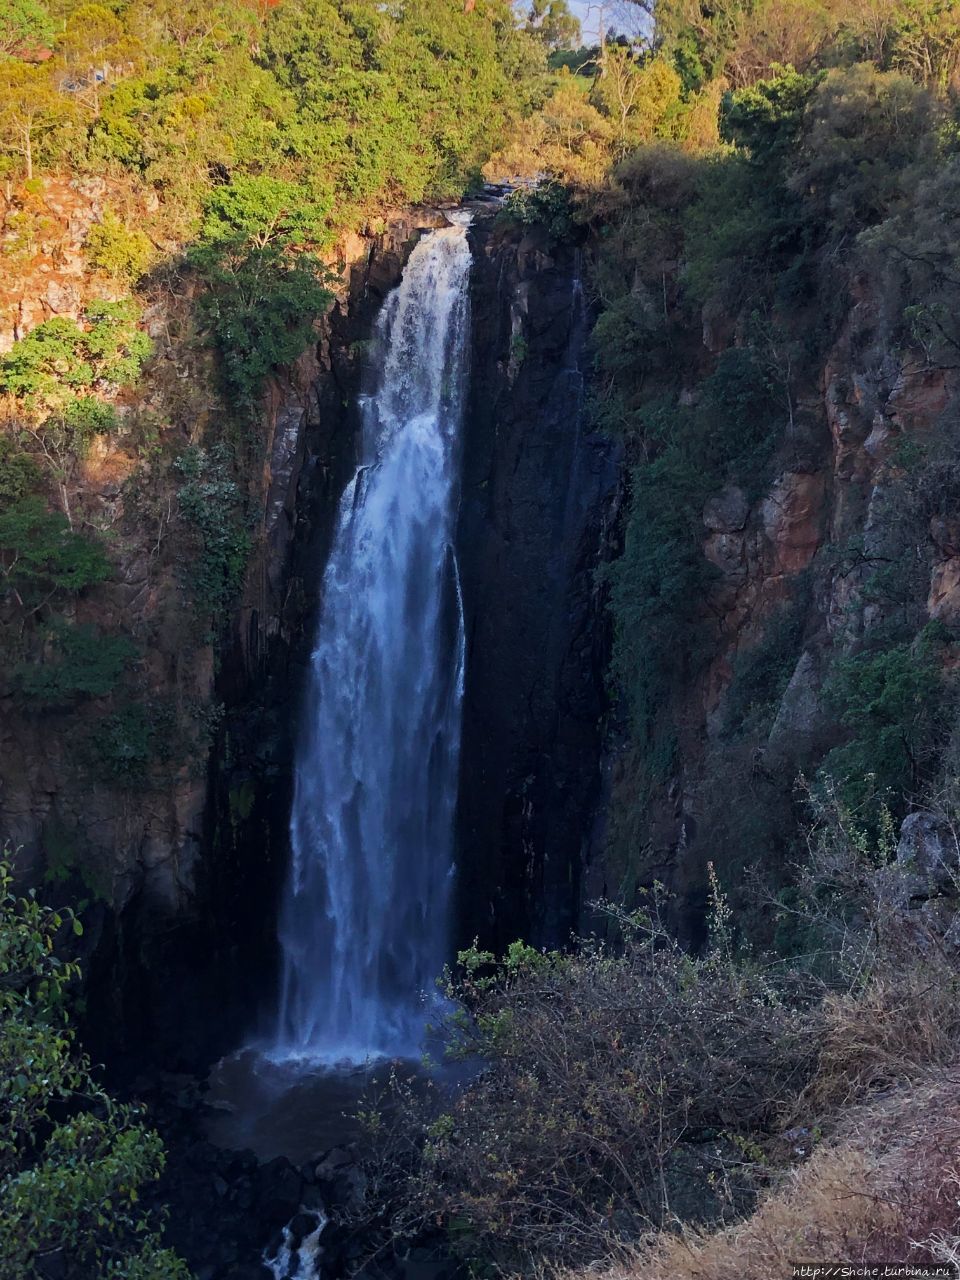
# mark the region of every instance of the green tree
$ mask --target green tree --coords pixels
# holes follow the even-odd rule
[[[815,88],[805,114],[802,137],[790,163],[788,185],[802,197],[807,217],[815,219],[835,240],[870,227],[889,215],[913,190],[937,150],[937,126],[939,112],[929,93],[903,74],[880,72],[866,63],[849,69],[830,72]]]
[[[720,0],[708,6],[696,0],[656,0],[655,11],[657,41],[666,55],[672,59],[687,91],[694,92],[724,73],[729,56],[737,46],[740,35],[748,19],[763,7],[762,0]]]
[[[952,154],[914,187],[912,198],[878,226],[861,233],[858,246],[862,263],[873,277],[883,282],[882,296],[890,311],[893,328],[904,341],[918,342],[930,364],[954,365],[960,357],[960,164],[960,157]]]
[[[3,65],[3,74],[0,78],[0,145],[9,158],[17,157],[22,163],[22,174],[28,180],[33,177],[35,161],[41,142],[61,125],[70,112],[54,88],[47,69],[16,62]]]
[[[110,566],[100,543],[92,538],[73,532],[64,514],[48,511],[41,497],[26,496],[0,512],[0,592],[11,594],[24,607],[36,612],[51,600],[59,596],[76,594],[108,577]]]
[[[954,81],[960,66],[960,8],[954,0],[899,0],[893,17],[889,59],[891,67],[905,72],[921,83],[945,92]]]
[[[748,88],[724,96],[721,129],[724,139],[745,148],[758,166],[781,164],[796,146],[801,136],[805,110],[818,80],[816,76],[801,74],[791,67],[785,67],[776,77],[758,82]]]
[[[73,912],[52,910],[39,902],[32,891],[20,899],[13,893],[11,863],[0,860],[0,1273],[23,1280],[44,1280],[51,1268],[68,1280],[189,1280],[185,1264],[160,1244],[158,1215],[143,1206],[140,1193],[161,1175],[165,1156],[158,1134],[146,1128],[135,1110],[114,1101],[94,1079],[88,1059],[77,1050],[66,1012],[68,989],[79,973],[76,963],[62,958],[61,935],[83,932]]]
[[[201,243],[191,252],[191,260],[200,272],[208,290],[201,300],[201,313],[218,350],[224,386],[232,404],[244,412],[252,408],[268,374],[293,361],[306,349],[311,339],[314,319],[324,311],[332,296],[324,286],[328,270],[313,253],[289,252],[284,243],[273,240],[258,247],[237,238]]]
[[[203,236],[208,243],[248,246],[260,251],[272,244],[324,243],[329,237],[328,219],[332,202],[328,195],[318,195],[292,182],[271,177],[239,175],[228,184],[214,188],[207,198],[203,221]]]
[[[629,149],[657,137],[669,136],[671,124],[678,112],[682,85],[679,75],[666,59],[660,58],[644,63],[629,49],[618,45],[608,45],[600,60],[600,72],[591,94],[592,102],[604,112],[613,123],[618,141],[616,159],[622,158]]]
[[[49,14],[37,0],[0,0],[0,55],[12,56],[20,52],[48,45],[53,37],[53,26]]]
[[[87,454],[94,437],[108,434],[116,427],[117,417],[113,406],[92,396],[81,396],[77,399],[69,400],[51,414],[38,427],[26,426],[22,439],[33,439],[39,454],[58,487],[63,512],[72,525],[69,487],[79,464]]]
[[[527,18],[526,29],[535,35],[552,51],[574,49],[580,41],[581,33],[580,22],[570,10],[567,0],[532,0]]]

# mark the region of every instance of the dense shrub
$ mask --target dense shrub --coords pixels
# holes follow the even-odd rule
[[[78,593],[108,577],[110,566],[101,544],[89,536],[74,532],[63,515],[49,511],[41,498],[25,497],[0,512],[0,570],[3,593],[15,596],[34,609],[59,596]]]
[[[84,244],[84,253],[92,268],[118,281],[130,284],[136,282],[146,271],[154,252],[150,240],[142,230],[128,227],[116,213],[108,209],[104,213],[100,221],[91,228]]]
[[[948,730],[953,704],[952,692],[942,673],[938,657],[946,633],[938,624],[930,624],[912,645],[903,644],[876,652],[869,651],[836,660],[824,691],[841,725],[851,734],[849,742],[832,750],[823,762],[822,773],[834,780],[848,808],[862,811],[881,802],[902,813],[908,798],[919,794],[922,783],[930,779]]]
[[[13,673],[14,685],[23,699],[30,703],[59,707],[68,706],[78,698],[104,696],[112,692],[137,652],[133,644],[124,636],[102,634],[95,626],[83,625],[70,626],[62,622],[54,622],[41,642],[41,661],[19,663]]]
[[[396,1196],[394,1227],[416,1221],[444,1222],[467,1254],[509,1269],[546,1258],[565,1263],[593,1261],[634,1240],[681,1208],[686,1217],[704,1222],[722,1212],[721,1182],[742,1208],[753,1192],[744,1154],[777,1128],[815,1066],[816,1051],[803,981],[734,960],[721,902],[713,948],[699,959],[684,953],[644,914],[618,920],[626,935],[620,951],[585,942],[577,955],[543,954],[517,943],[500,964],[476,949],[460,954],[461,974],[450,990],[464,1010],[454,1021],[454,1053],[488,1065],[449,1109],[428,1119],[412,1176],[408,1154],[384,1146],[376,1193]]]
[[[65,932],[83,932],[72,913],[48,909],[32,894],[18,900],[12,891],[11,867],[7,861],[0,862],[0,1175],[0,1273],[25,1280],[45,1280],[54,1264],[65,1280],[87,1280],[94,1275],[122,1280],[188,1280],[185,1265],[159,1243],[159,1220],[140,1200],[141,1192],[161,1175],[165,1155],[158,1135],[144,1126],[135,1110],[113,1100],[94,1078],[88,1060],[79,1052],[64,1007],[70,985],[78,976],[78,965],[62,958]]]
[[[524,226],[539,225],[545,227],[552,239],[563,240],[569,236],[573,228],[571,197],[570,191],[560,183],[550,182],[530,188],[519,188],[510,194],[503,206],[502,216],[515,220]]]
[[[86,6],[66,16],[48,64],[15,68],[7,93],[0,98],[0,147],[13,174],[69,157],[73,167],[127,173],[167,196],[158,224],[187,232],[207,193],[225,173],[304,185],[327,206],[335,227],[374,203],[461,192],[488,155],[492,140],[537,98],[545,68],[546,44],[536,32],[520,30],[502,0],[482,0],[468,11],[452,0],[426,0],[389,12],[373,3],[350,5],[318,0],[256,7],[233,0],[219,6],[209,23],[151,1],[116,9]],[[131,277],[142,264],[141,247],[112,229],[94,238],[109,273]],[[46,7],[33,6],[52,28]]]
[[[0,360],[0,390],[22,398],[35,407],[62,408],[76,395],[99,387],[122,386],[135,381],[152,349],[150,339],[138,327],[138,310],[132,301],[100,301],[88,304],[82,325],[63,317],[55,317],[38,325],[17,342]]]

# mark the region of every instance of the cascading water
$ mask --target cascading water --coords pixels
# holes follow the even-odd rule
[[[376,329],[373,387],[362,399],[363,448],[361,465],[342,497],[334,539],[322,584],[322,602],[298,755],[291,823],[292,862],[280,916],[283,974],[275,1054],[334,1063],[416,1053],[424,1030],[424,999],[446,959],[464,660],[463,620],[453,543],[466,336],[470,252],[463,224],[426,234],[411,254],[400,284],[385,302]]]

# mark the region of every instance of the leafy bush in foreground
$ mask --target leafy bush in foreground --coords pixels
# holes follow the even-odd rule
[[[141,1190],[159,1177],[165,1160],[160,1137],[143,1126],[135,1110],[114,1101],[94,1080],[88,1060],[77,1051],[64,1007],[68,986],[78,975],[78,965],[57,955],[58,940],[64,930],[83,931],[71,912],[57,912],[39,903],[32,892],[19,900],[12,891],[10,863],[0,860],[0,1274],[22,1280],[40,1280],[53,1273],[71,1280],[189,1280],[184,1263],[159,1245],[157,1216],[140,1203]]]

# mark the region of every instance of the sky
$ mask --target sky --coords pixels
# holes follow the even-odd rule
[[[599,24],[602,10],[603,25],[609,31],[611,27],[618,31],[628,35],[639,35],[647,20],[646,16],[640,6],[627,0],[568,0],[570,9],[580,21],[584,44],[597,44]]]

